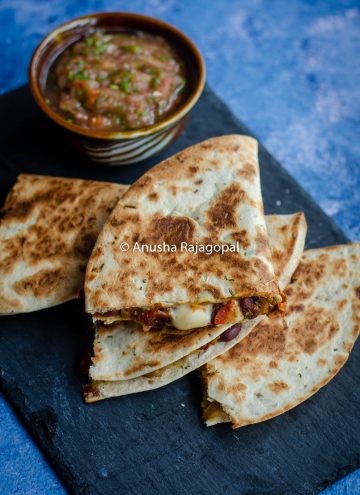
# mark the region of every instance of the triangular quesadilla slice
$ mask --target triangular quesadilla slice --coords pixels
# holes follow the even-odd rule
[[[85,285],[86,309],[97,320],[108,324],[120,320],[136,321],[144,330],[161,330],[164,326],[186,331],[196,328],[233,323],[271,312],[282,300],[273,269],[263,210],[257,152],[257,141],[247,136],[231,135],[211,139],[188,148],[151,169],[129,188],[112,213],[98,239],[88,264]],[[205,252],[206,246],[220,246],[221,252]],[[193,252],[199,246],[203,247],[203,251]]]
[[[144,332],[133,323],[123,322],[108,326],[103,325],[98,329],[94,345],[94,354],[89,372],[90,376],[94,381],[83,390],[86,402],[92,402],[106,398],[158,388],[178,379],[229,349],[246,336],[264,316],[260,316],[239,325],[239,332],[232,340],[230,334],[225,338],[229,325],[221,325],[193,330],[189,333],[168,331]],[[306,222],[302,212],[292,215],[271,215],[266,217],[266,222],[275,271],[279,276],[279,285],[281,289],[287,285],[302,255],[306,233]]]
[[[360,243],[305,251],[302,260],[285,292],[288,298],[286,315],[261,322],[253,332],[229,351],[209,362],[202,369],[204,388],[204,418],[208,426],[231,420],[234,428],[263,421],[283,413],[309,398],[330,381],[344,365],[359,333],[360,325]]]
[[[62,303],[78,296],[83,287],[86,264],[97,237],[105,221],[127,187],[117,184],[84,180],[21,174],[7,197],[4,205],[0,212],[0,314],[12,314],[35,311]]]

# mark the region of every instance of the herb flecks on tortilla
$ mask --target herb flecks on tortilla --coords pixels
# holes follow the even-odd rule
[[[332,379],[345,363],[359,332],[360,299],[357,295],[357,289],[360,285],[360,243],[306,251],[285,292],[288,299],[287,311],[284,316],[269,319],[260,323],[248,336],[229,351],[208,362],[202,371],[205,393],[203,405],[204,417],[208,426],[230,420],[234,427],[260,422],[278,415],[294,407],[315,393]]]
[[[152,331],[145,333],[132,322],[121,321],[111,325],[102,325],[98,327],[94,344],[92,365],[89,373],[93,382],[84,388],[84,397],[87,402],[92,402],[106,398],[158,388],[178,379],[229,349],[248,335],[265,316],[259,316],[242,324],[230,325],[220,325],[186,331],[181,331],[168,328],[158,331]],[[302,255],[306,232],[306,222],[302,212],[292,215],[271,215],[266,217],[266,223],[269,234],[270,247],[274,260],[275,273],[279,276],[279,285],[282,290],[288,283]],[[222,338],[224,334],[230,338]]]
[[[95,319],[109,324],[119,320],[137,321],[146,331],[168,327],[184,331],[214,325],[238,323],[272,311],[282,300],[273,269],[262,203],[256,140],[246,136],[231,135],[211,139],[188,148],[151,169],[131,187],[112,213],[99,238],[88,265],[85,285],[86,309]],[[174,252],[135,252],[131,248],[135,242],[142,244],[162,243],[178,245],[188,241],[204,245],[239,243],[240,249],[236,252],[194,253],[178,249]],[[120,245],[123,241],[129,245],[129,251],[122,251]]]
[[[119,199],[126,190],[126,186],[102,182],[24,174],[20,174],[7,197],[4,205],[0,212],[0,314],[11,314],[34,311],[52,306],[77,297],[82,290],[87,262],[100,230]]]

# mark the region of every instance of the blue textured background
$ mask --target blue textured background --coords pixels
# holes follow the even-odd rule
[[[68,0],[0,0],[0,92],[6,92],[26,82],[26,70],[32,51],[45,34],[61,22],[85,13],[104,10],[118,10],[138,12],[162,18],[184,30],[198,45],[205,57],[208,70],[208,82],[241,120],[250,127],[275,156],[353,240],[360,239],[359,205],[360,201],[360,65],[359,61],[360,41],[360,3],[354,0],[308,1],[224,0],[216,2],[208,0],[186,1],[177,0],[119,1],[94,0],[83,2]],[[59,482],[4,400],[0,397],[0,494],[30,494],[65,493]],[[323,495],[360,495],[360,470],[324,491]]]

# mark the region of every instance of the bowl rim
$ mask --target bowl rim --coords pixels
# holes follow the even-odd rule
[[[160,19],[140,14],[128,12],[100,12],[85,15],[74,18],[61,24],[47,34],[38,45],[33,54],[30,62],[28,71],[29,79],[29,85],[34,98],[41,110],[57,123],[68,130],[77,134],[93,138],[108,140],[115,140],[119,139],[126,140],[148,136],[173,126],[187,114],[197,102],[202,93],[205,84],[206,70],[205,62],[199,50],[192,40],[180,30],[174,26]],[[163,119],[153,125],[128,131],[99,131],[85,128],[69,122],[47,104],[38,80],[37,64],[43,51],[47,44],[66,31],[70,31],[75,28],[83,25],[86,26],[86,20],[114,16],[120,18],[118,19],[129,17],[136,21],[136,20],[149,22],[154,24],[154,27],[160,26],[164,29],[169,31],[184,42],[190,49],[193,53],[199,65],[199,78],[194,87],[194,91],[187,101],[176,110]]]

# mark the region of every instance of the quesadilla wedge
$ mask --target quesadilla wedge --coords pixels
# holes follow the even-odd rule
[[[94,346],[94,355],[89,372],[90,378],[95,381],[84,387],[84,397],[87,402],[94,402],[103,399],[158,388],[178,379],[229,349],[247,335],[265,316],[261,316],[243,323],[238,334],[229,335],[225,338],[229,325],[221,325],[193,330],[189,333],[168,331],[144,332],[133,323],[123,322],[108,326],[102,325],[97,331]],[[304,214],[299,213],[292,215],[268,215],[266,221],[275,272],[279,277],[279,285],[282,290],[288,283],[302,255],[307,230]]]
[[[0,212],[0,314],[13,314],[34,311],[53,306],[77,297],[82,289],[87,261],[99,233],[109,214],[127,188],[121,185],[94,181],[21,174],[7,197],[4,205]]]
[[[309,398],[330,381],[344,365],[359,333],[360,325],[360,243],[305,251],[302,260],[286,290],[288,300],[286,314],[260,323],[248,337],[227,352],[206,364],[202,370],[204,389],[204,418],[208,426],[223,422],[231,421],[234,428],[263,421],[283,413]]]
[[[268,241],[262,202],[256,141],[248,136],[231,135],[211,139],[193,146],[162,162],[143,175],[125,194],[112,213],[99,237],[88,264],[85,283],[86,310],[97,320],[108,324],[120,320],[136,321],[143,330],[161,330],[164,326],[186,331],[196,328],[240,322],[259,314],[267,314],[282,302],[282,296],[276,283]],[[205,246],[226,246],[227,252],[205,252]],[[202,245],[203,251],[194,250]]]

